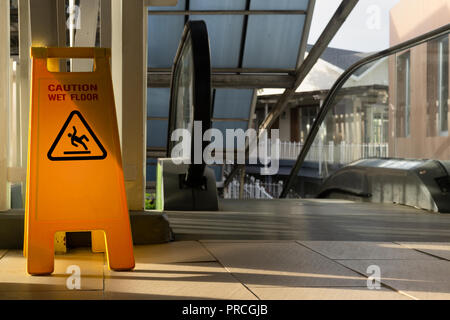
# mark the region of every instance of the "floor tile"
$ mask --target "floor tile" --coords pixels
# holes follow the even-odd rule
[[[351,241],[299,241],[297,242],[331,259],[430,259],[430,260],[434,259],[433,257],[399,245],[391,242],[373,242]]]
[[[68,267],[72,265],[80,266],[81,275],[81,290],[103,290],[103,277],[104,255],[90,253],[88,249],[75,251],[62,255],[55,255],[55,269],[53,274],[48,276],[31,276],[26,273],[26,258],[23,257],[22,251],[14,250],[7,253],[0,261],[0,292],[11,291],[67,291],[66,282],[70,275],[66,273]]]
[[[448,216],[432,214],[411,207],[391,204],[359,203],[352,203],[320,199],[310,200],[300,199],[244,200],[230,199],[220,199],[219,204],[220,212],[192,212],[176,211],[168,212],[168,218],[177,240],[255,240],[259,240],[354,241],[401,242],[412,241],[441,242],[450,241],[450,220]]]
[[[267,240],[262,239],[258,240],[215,240],[211,239],[213,240],[199,240],[199,242],[204,244],[211,243],[226,243],[224,244],[231,243],[293,243],[296,241],[292,240],[271,240],[267,239]]]
[[[7,250],[0,249],[0,260],[7,252]]]
[[[405,247],[418,250],[424,252],[428,253],[441,258],[448,260],[450,260],[450,243],[448,242],[401,242],[399,244]]]
[[[0,291],[0,300],[103,300],[103,291],[86,291],[80,290],[52,291],[38,291],[33,290],[29,291],[12,291],[4,292]]]
[[[450,262],[442,260],[410,260],[406,262],[401,260],[339,260],[339,262],[355,271],[366,273],[368,267],[372,265],[379,266],[381,275],[381,282],[397,290],[405,293],[419,299],[450,299]]]
[[[196,241],[176,241],[162,244],[134,246],[134,252],[136,263],[170,263],[193,262],[212,262],[217,260],[198,242]]]
[[[370,290],[366,288],[357,287],[335,288],[319,288],[315,287],[287,288],[282,288],[256,287],[251,290],[262,300],[411,300],[408,296],[401,294],[389,289],[383,288],[375,290]]]
[[[118,272],[110,271],[105,269],[105,298],[108,299],[256,299],[254,295],[240,283],[218,263],[214,262],[203,263],[194,263],[158,264],[147,264],[137,263],[134,271],[128,272]]]
[[[219,261],[223,265],[238,279],[250,288],[261,286],[290,287],[296,287],[313,286],[320,287],[351,286],[355,287],[362,286],[366,287],[366,279],[350,270],[296,243],[205,243],[207,247]]]

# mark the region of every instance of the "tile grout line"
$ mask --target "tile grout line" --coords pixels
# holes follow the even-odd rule
[[[334,261],[362,261],[367,260],[386,261],[430,261],[435,261],[432,259],[427,258],[429,259],[424,258],[420,259],[414,259],[408,258],[410,259],[405,258],[401,259],[389,258],[347,258],[332,258],[328,257],[328,259],[330,259]]]
[[[248,286],[243,283],[226,267],[225,267],[215,255],[201,242],[197,240],[196,240],[210,255],[216,259],[216,262],[220,264],[233,278],[245,288],[253,295],[255,296],[257,300],[261,300]]]
[[[350,268],[343,264],[338,261],[340,260],[334,260],[311,248],[303,244],[299,241],[298,240],[294,242],[303,247],[308,249],[317,254],[331,261],[336,263],[341,266],[353,272],[362,276],[367,279],[368,279],[367,275],[351,268]],[[382,281],[380,281],[381,285],[389,289],[402,295],[404,295],[414,300],[419,300],[419,299],[413,296],[395,288],[387,284]]]
[[[450,260],[436,255],[432,254],[428,252],[426,252],[416,248],[411,248],[407,246],[403,245],[402,244],[397,242],[392,242],[402,247],[424,254],[443,261],[449,261],[450,263]],[[417,260],[419,260],[418,258]]]
[[[2,259],[5,255],[6,257],[7,252],[8,254],[8,249],[7,251],[6,249],[2,255],[0,255],[0,259]]]
[[[103,260],[102,277],[102,300],[105,300],[105,269],[107,262],[106,256],[106,252],[104,253],[103,254]]]

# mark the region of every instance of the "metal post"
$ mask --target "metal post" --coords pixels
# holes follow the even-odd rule
[[[239,187],[239,199],[243,199],[244,193],[245,175],[245,167],[242,167],[240,171],[241,171]]]
[[[319,139],[318,148],[318,166],[319,164],[318,171],[319,177],[321,177],[322,173],[322,169],[323,147],[323,143],[322,138]]]
[[[0,48],[0,110],[0,211],[7,211],[10,207],[10,192],[7,179],[7,161],[8,131],[8,117],[10,85],[10,18],[9,1],[0,1],[0,42],[2,45]]]

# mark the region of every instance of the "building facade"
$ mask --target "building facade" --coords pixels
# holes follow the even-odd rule
[[[412,48],[389,58],[389,88],[390,104],[389,119],[390,127],[389,144],[390,154],[403,158],[421,158],[441,160],[450,160],[449,117],[449,35],[445,36]],[[390,12],[390,42],[391,46],[395,45],[448,24],[450,13],[450,2],[443,0],[426,1],[422,0],[401,0]]]

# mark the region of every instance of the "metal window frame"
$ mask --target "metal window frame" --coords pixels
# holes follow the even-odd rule
[[[308,6],[306,10],[250,10],[250,4],[251,0],[246,0],[246,10],[189,10],[189,1],[186,2],[185,10],[166,10],[160,11],[154,10],[148,11],[148,16],[161,15],[173,16],[174,15],[185,15],[185,23],[190,15],[239,15],[244,17],[244,19],[241,42],[239,53],[239,58],[238,67],[234,68],[214,68],[212,71],[212,88],[219,88],[253,89],[268,88],[292,88],[294,85],[296,70],[291,68],[243,68],[242,66],[246,37],[248,17],[252,15],[305,15],[305,23],[301,35],[302,37],[297,55],[296,68],[303,62],[305,54],[307,38],[311,23],[313,10],[315,6],[315,0],[309,0]],[[167,68],[148,68],[147,86],[155,88],[169,87],[171,78],[170,73],[171,69]]]
[[[192,15],[306,15],[308,10],[171,10],[173,11],[165,10],[149,10],[147,15],[183,15],[187,16]]]
[[[404,103],[403,118],[402,125],[404,126],[400,136],[405,137],[410,137],[410,125],[411,103],[411,51],[407,50],[399,55],[397,55],[395,60],[396,72],[396,79],[395,83],[396,89],[396,103],[398,104],[400,94],[404,94]],[[398,78],[400,69],[399,68],[401,63],[404,74],[405,81],[402,88],[399,87],[399,82]],[[400,128],[396,128],[397,131]]]

